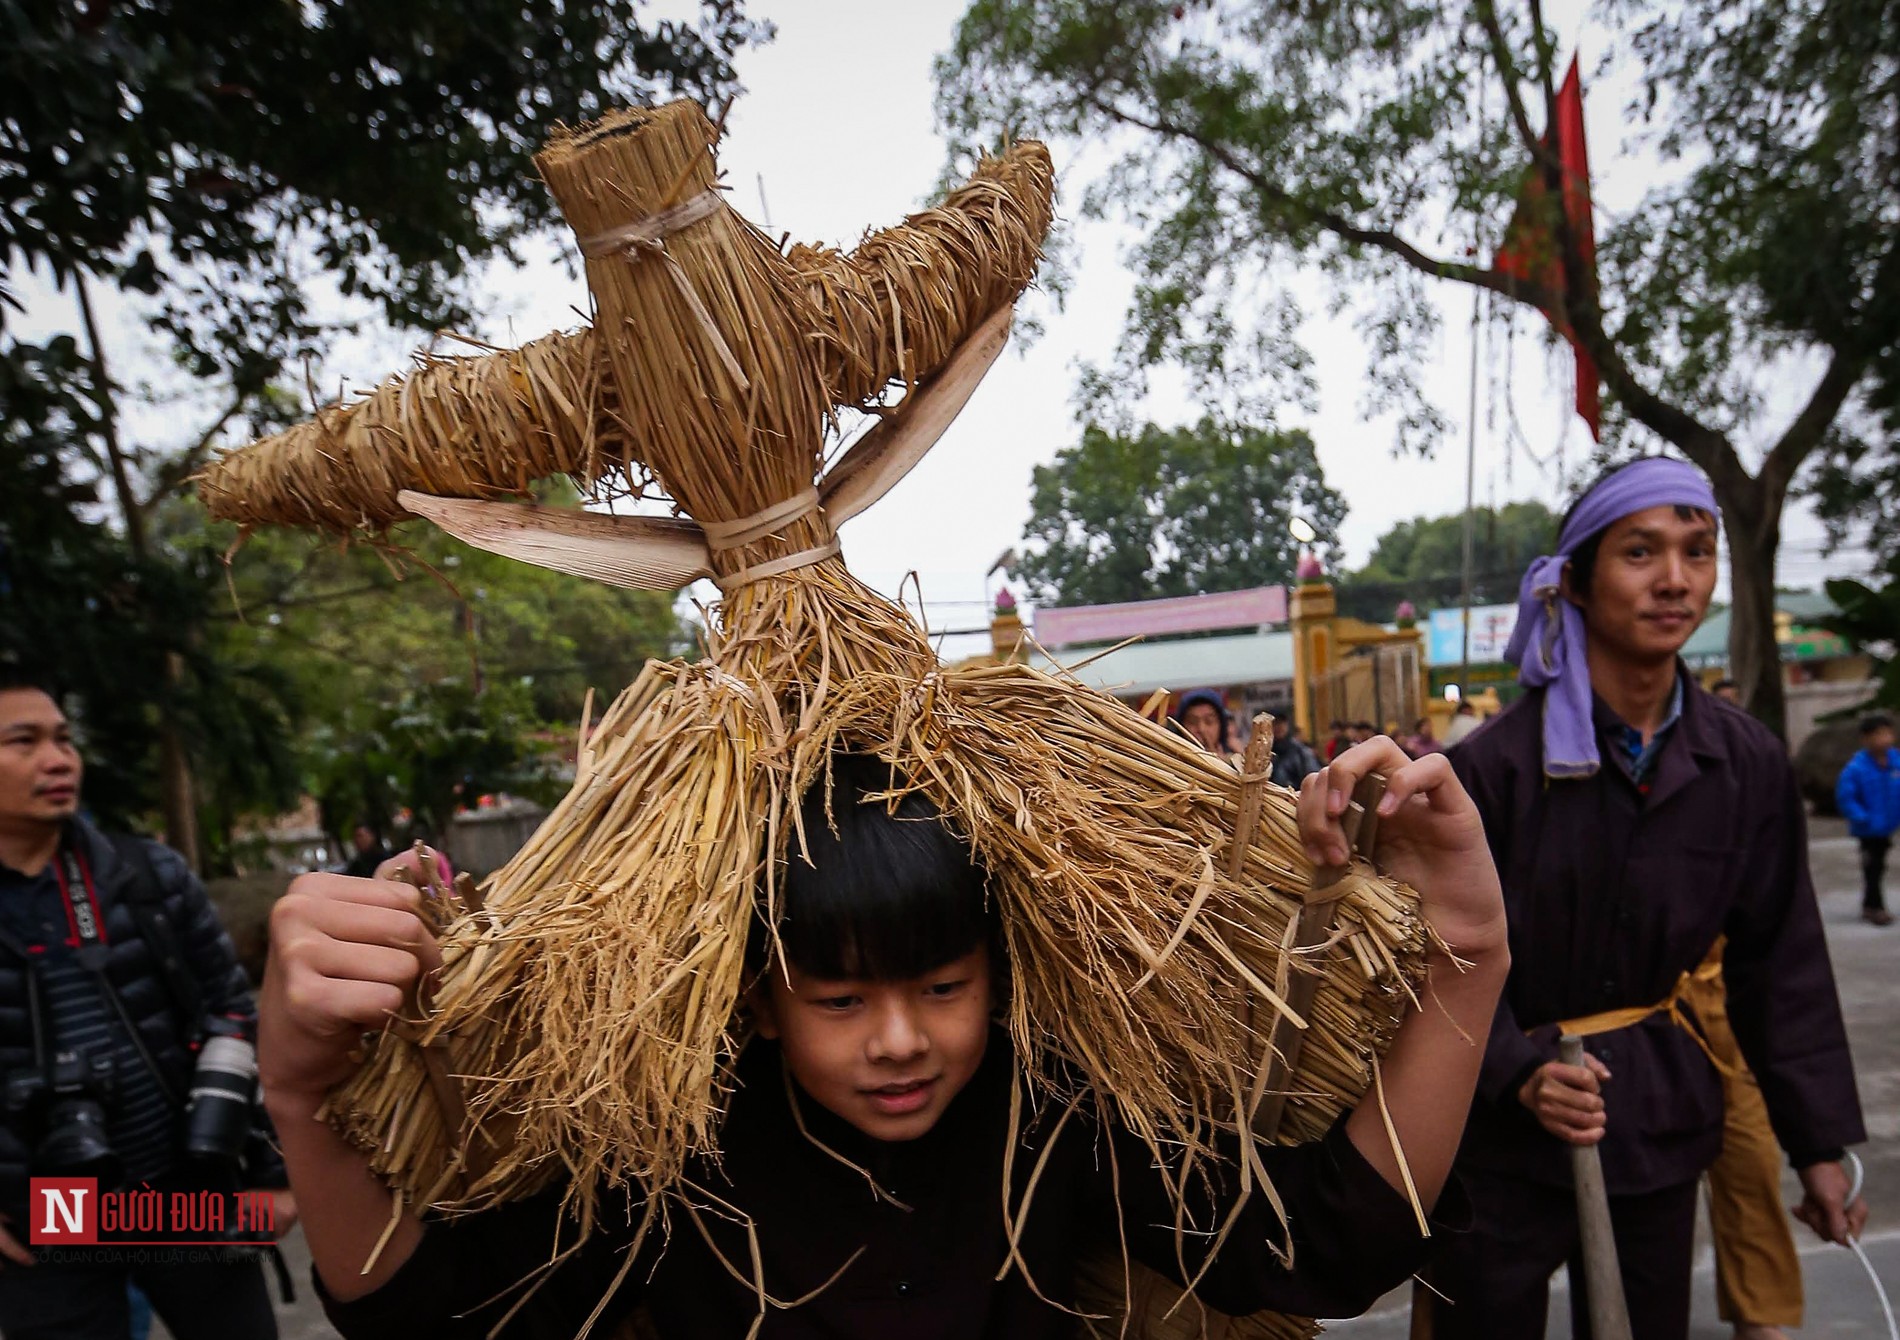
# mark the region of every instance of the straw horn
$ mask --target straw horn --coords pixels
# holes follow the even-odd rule
[[[622,587],[649,590],[675,590],[711,573],[710,556],[703,531],[693,522],[665,518],[611,515],[573,509],[439,497],[403,489],[397,497],[403,507],[473,547],[537,566]]]

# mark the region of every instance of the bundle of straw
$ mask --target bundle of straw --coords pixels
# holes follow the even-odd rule
[[[328,1112],[410,1206],[472,1211],[562,1182],[573,1214],[591,1229],[603,1188],[632,1182],[654,1203],[693,1197],[689,1162],[716,1153],[733,1058],[747,1040],[738,1008],[746,938],[756,907],[775,919],[783,867],[803,852],[799,801],[840,747],[875,755],[933,800],[990,872],[1013,970],[1007,1025],[1030,1090],[1045,1104],[1088,1104],[1178,1162],[1213,1159],[1215,1134],[1249,1132],[1270,1101],[1268,1040],[1297,957],[1319,972],[1285,1117],[1265,1138],[1309,1139],[1364,1093],[1421,976],[1428,938],[1413,894],[1360,865],[1326,944],[1296,945],[1300,897],[1314,876],[1295,838],[1292,795],[1266,787],[1262,821],[1241,837],[1242,780],[1224,763],[1074,680],[1015,665],[944,671],[914,620],[846,572],[815,486],[828,415],[899,380],[925,385],[1029,283],[1051,215],[1052,173],[1041,145],[1018,144],[945,202],[843,255],[804,247],[782,252],[714,199],[713,129],[695,106],[622,113],[555,138],[538,163],[582,244],[598,315],[593,333],[421,373],[351,408],[224,459],[205,483],[214,510],[243,519],[350,528],[391,516],[390,486],[450,487],[465,499],[518,491],[529,470],[588,478],[634,460],[700,525],[723,590],[699,663],[651,662],[584,739],[574,787],[520,853],[442,931],[444,969],[434,998],[404,1027],[384,1033]],[[1193,1309],[1168,1300],[1130,1332],[1159,1336]],[[1310,1323],[1262,1321],[1256,1335],[1310,1334]],[[1271,1196],[1248,1160],[1240,1185]]]

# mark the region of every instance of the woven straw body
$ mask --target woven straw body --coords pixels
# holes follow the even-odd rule
[[[575,786],[526,846],[444,930],[441,985],[412,1027],[382,1033],[329,1114],[410,1203],[471,1211],[566,1181],[572,1210],[591,1225],[600,1186],[631,1181],[654,1200],[691,1199],[690,1161],[716,1154],[731,1060],[744,1043],[742,957],[755,906],[775,914],[784,862],[800,858],[799,799],[839,747],[877,755],[934,801],[988,869],[1012,967],[1007,1026],[1037,1102],[1086,1105],[1176,1158],[1207,1158],[1212,1132],[1250,1130],[1266,1096],[1267,1038],[1287,993],[1300,897],[1314,876],[1295,839],[1292,795],[1268,787],[1263,820],[1229,875],[1243,782],[1229,766],[1078,682],[1016,665],[945,671],[911,616],[846,572],[814,489],[829,415],[898,381],[926,380],[1030,281],[1051,215],[1052,172],[1041,145],[1018,144],[945,203],[842,254],[803,247],[782,253],[723,205],[664,237],[603,251],[701,197],[714,184],[713,131],[696,107],[619,114],[555,140],[538,162],[589,257],[596,327],[508,353],[429,366],[366,401],[220,461],[203,485],[221,515],[346,530],[395,520],[401,487],[478,499],[518,494],[535,474],[566,473],[591,484],[628,465],[650,474],[704,531],[727,598],[715,609],[702,661],[648,664],[583,744]],[[1299,955],[1321,975],[1278,1139],[1312,1139],[1363,1094],[1421,979],[1428,938],[1413,894],[1362,866],[1350,876],[1332,940]],[[1143,1275],[1133,1335],[1199,1334],[1199,1305]],[[1127,1304],[1123,1263],[1109,1242],[1085,1280],[1084,1308],[1107,1315]],[[1310,1335],[1310,1322],[1217,1319],[1226,1336]]]

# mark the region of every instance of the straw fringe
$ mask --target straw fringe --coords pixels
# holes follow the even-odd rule
[[[562,1175],[581,1221],[591,1222],[598,1187],[632,1180],[649,1196],[677,1190],[688,1159],[716,1155],[732,1057],[742,1043],[740,963],[755,891],[795,848],[794,807],[836,745],[867,749],[901,767],[973,844],[1000,900],[1015,980],[1008,1026],[1039,1103],[1093,1101],[1155,1147],[1212,1154],[1211,1133],[1244,1129],[1251,1101],[1235,1090],[1233,1058],[1259,1055],[1278,1006],[1266,991],[1311,872],[1293,836],[1291,793],[1269,790],[1264,824],[1236,881],[1208,861],[1238,818],[1240,779],[1217,761],[1113,702],[1021,665],[940,672],[916,628],[830,562],[730,601],[711,665],[651,664],[595,730],[591,773],[485,892],[490,920],[469,917],[446,933],[444,978],[423,1038],[451,1045],[475,1128],[504,1117],[512,1128],[504,1159],[443,1196],[443,1206],[468,1210],[529,1193]],[[1363,876],[1338,904],[1348,940],[1313,955],[1321,975],[1281,1139],[1314,1138],[1372,1083],[1371,1063],[1397,1030],[1427,946],[1414,901],[1389,881]],[[448,1131],[426,1100],[412,1045],[385,1034],[368,1068],[339,1095],[338,1107],[380,1171],[407,1188],[434,1184],[473,1137]],[[808,651],[796,628],[821,603],[833,616],[832,667],[768,663]],[[776,724],[763,705],[788,704]],[[1351,952],[1368,939],[1380,954]]]

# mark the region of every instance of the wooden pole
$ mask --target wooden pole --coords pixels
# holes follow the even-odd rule
[[[1599,1152],[1595,1146],[1572,1145],[1571,1149],[1588,1311],[1594,1340],[1631,1340],[1631,1332]],[[1559,1040],[1559,1059],[1568,1066],[1584,1066],[1583,1038],[1567,1034]]]
[[[1276,1140],[1289,1089],[1307,1035],[1283,1015],[1277,1018],[1269,1038],[1270,1055],[1266,1094],[1254,1122],[1255,1133],[1270,1141]],[[1351,871],[1349,855],[1348,865],[1317,867],[1296,924],[1295,950],[1309,950],[1325,943],[1331,934],[1338,905],[1337,896],[1328,895]],[[1387,786],[1386,776],[1372,772],[1358,783],[1341,821],[1351,854],[1370,859],[1377,840],[1378,808]],[[1283,997],[1292,1010],[1304,1018],[1308,1016],[1320,984],[1320,967],[1306,955],[1297,952],[1289,956],[1289,982]]]

